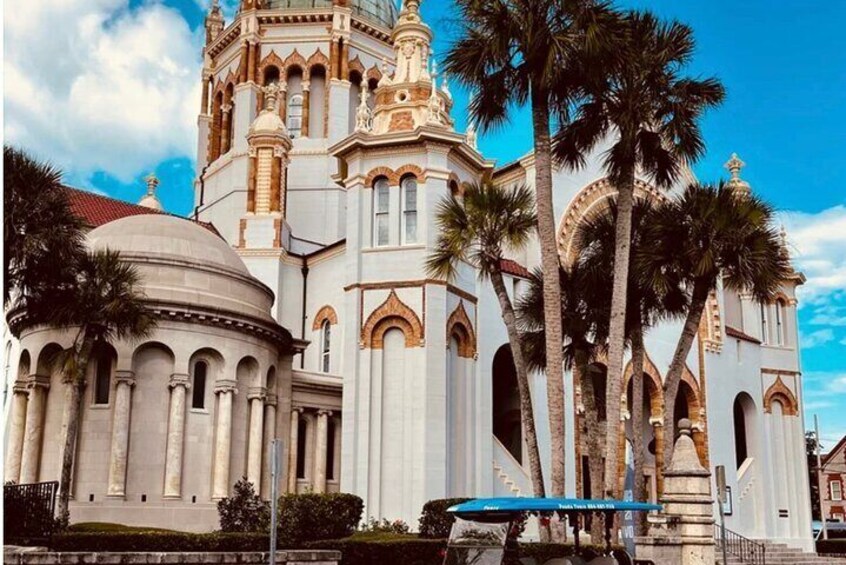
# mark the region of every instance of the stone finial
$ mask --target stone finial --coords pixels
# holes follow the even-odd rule
[[[443,83],[441,87],[441,92],[445,95],[447,99],[452,100],[452,95],[449,88],[448,81],[448,73],[444,72],[443,75]]]
[[[478,145],[477,134],[475,126],[473,122],[469,122],[466,133],[466,142],[473,150],[478,150]]]
[[[360,96],[360,102],[356,114],[356,121],[355,132],[369,132],[372,130],[372,112],[368,103],[369,93],[367,83],[366,81],[362,81]]]
[[[751,191],[749,184],[740,178],[740,171],[747,165],[738,157],[737,153],[733,153],[730,159],[724,164],[725,168],[729,170],[731,176],[730,180],[726,183],[726,187],[739,195],[748,195]]]
[[[386,86],[391,84],[391,80],[389,75],[388,68],[387,60],[384,58],[382,58],[381,65],[381,76],[378,82],[378,87]]]
[[[138,203],[141,206],[161,211],[163,208],[161,203],[157,197],[156,190],[160,183],[160,182],[154,173],[150,173],[145,179],[147,190],[145,194]]]
[[[679,436],[676,440],[672,457],[668,472],[675,473],[696,473],[707,472],[701,465],[692,436],[692,423],[689,419],[685,418],[679,421],[676,426]]]
[[[262,92],[264,93],[264,110],[274,112],[276,111],[278,95],[279,97],[280,87],[278,83],[274,82],[262,88]]]

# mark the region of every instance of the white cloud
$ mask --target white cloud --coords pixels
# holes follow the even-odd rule
[[[200,44],[179,12],[156,3],[146,3],[130,11],[128,0],[32,0],[20,3],[7,3],[5,17],[5,134],[7,142],[23,147],[60,165],[78,180],[96,171],[105,171],[125,182],[167,158],[193,155],[196,147],[196,117],[199,106]]]
[[[807,349],[823,345],[835,339],[834,336],[833,330],[829,329],[821,329],[801,336],[800,344],[802,348]]]

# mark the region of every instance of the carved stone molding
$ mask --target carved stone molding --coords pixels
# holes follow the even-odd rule
[[[412,309],[400,300],[395,291],[391,290],[390,294],[386,300],[370,314],[361,331],[361,340],[360,344],[362,348],[382,349],[384,336],[389,329],[397,328],[404,332],[406,347],[421,347],[424,343],[424,335],[423,326],[419,318]]]
[[[782,381],[779,375],[776,380],[767,390],[764,395],[764,409],[766,413],[772,413],[772,402],[777,401],[783,405],[783,414],[787,416],[795,416],[799,414],[799,409],[797,399],[793,393]]]
[[[476,341],[476,335],[471,321],[467,313],[461,300],[458,305],[449,317],[446,326],[446,335],[448,344],[452,337],[456,338],[458,342],[458,356],[465,358],[474,358],[477,350]]]
[[[312,328],[315,331],[319,330],[322,326],[324,321],[329,321],[330,325],[336,325],[338,321],[337,313],[333,307],[329,305],[324,305],[317,313],[314,318]]]

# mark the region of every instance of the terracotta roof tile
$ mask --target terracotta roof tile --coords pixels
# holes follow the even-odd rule
[[[740,330],[730,326],[726,326],[726,332],[727,336],[734,337],[739,339],[757,344],[761,344],[762,343],[759,339],[747,334]]]
[[[502,259],[500,263],[500,267],[503,273],[524,278],[530,278],[530,272],[526,268],[515,261],[508,259]]]
[[[178,215],[160,211],[90,192],[69,187],[65,187],[68,194],[68,200],[74,214],[81,218],[86,225],[92,229],[122,218],[136,215],[149,214],[164,214],[191,220]],[[219,235],[213,225],[207,222],[195,221],[200,225]]]

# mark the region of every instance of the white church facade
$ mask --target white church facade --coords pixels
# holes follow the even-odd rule
[[[506,185],[534,182],[533,155],[500,167],[479,152],[474,131],[455,131],[448,82],[430,63],[432,32],[419,15],[419,0],[406,0],[400,13],[390,0],[244,0],[235,19],[227,24],[215,4],[207,17],[193,220],[160,213],[153,179],[142,207],[71,191],[72,203],[91,227],[89,245],[117,249],[138,267],[159,326],[148,340],[102,347],[90,372],[72,487],[71,520],[116,522],[203,531],[217,528],[216,504],[243,475],[268,497],[267,445],[274,436],[285,440],[282,492],[351,492],[364,499],[366,516],[402,520],[415,527],[424,502],[440,497],[531,496],[514,374],[506,333],[492,289],[466,264],[451,282],[430,278],[423,266],[438,237],[434,210],[442,199],[485,177]],[[647,335],[647,382],[645,435],[650,452],[645,470],[651,500],[661,494],[662,410],[692,419],[698,454],[706,467],[726,466],[732,502],[727,527],[747,537],[777,540],[810,550],[810,508],[804,445],[796,289],[805,279],[799,273],[785,281],[776,303],[760,305],[748,295],[719,288],[712,296],[689,360],[676,406],[664,408],[659,391],[681,328],[666,322]],[[32,327],[6,348],[6,481],[27,482],[58,479],[65,385],[48,361],[51,352],[68,345],[73,334]],[[604,207],[614,192],[595,158],[583,170],[554,172],[554,204],[562,261],[573,255],[573,232],[580,219]],[[579,380],[565,372],[568,495],[581,496],[586,481]],[[540,257],[536,242],[503,264],[511,291],[519,295]],[[531,380],[543,465],[550,464],[545,375]],[[735,188],[750,190],[740,177],[740,161],[729,162]],[[628,417],[621,423],[620,450],[635,432]],[[638,190],[645,197],[664,198],[643,179]],[[689,173],[674,190],[694,179]]]

